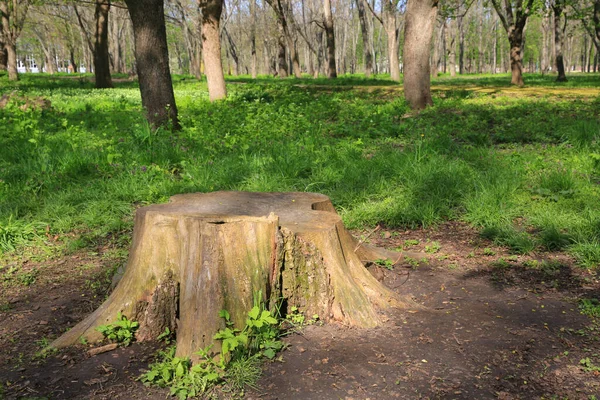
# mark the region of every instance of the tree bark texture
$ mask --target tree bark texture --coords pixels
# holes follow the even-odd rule
[[[400,82],[399,49],[399,29],[397,25],[396,8],[399,0],[386,0],[383,4],[382,20],[385,32],[386,31],[388,47],[388,53],[390,76],[393,81]]]
[[[336,59],[336,55],[335,38],[333,18],[332,14],[331,5],[331,0],[323,0],[324,12],[324,24],[326,35],[328,58],[328,78],[337,78]]]
[[[108,40],[108,29],[110,5],[110,0],[96,0],[95,13],[95,21],[96,23],[94,41],[94,51],[93,49],[94,61],[95,87],[98,88],[112,88],[113,86],[110,71],[110,62]]]
[[[7,66],[8,76],[9,80],[14,81],[18,80],[17,57],[15,45],[7,42],[5,45],[7,56]]]
[[[348,233],[327,196],[310,193],[277,193],[216,192],[173,196],[170,203],[140,208],[136,214],[134,235],[127,268],[117,287],[101,307],[54,342],[51,346],[62,347],[76,343],[81,337],[91,340],[101,339],[94,327],[112,322],[118,312],[141,323],[137,339],[154,339],[167,327],[172,331],[177,330],[177,355],[190,357],[194,351],[212,344],[214,334],[225,325],[218,312],[224,309],[229,312],[236,328],[243,328],[247,314],[257,293],[263,294],[261,299],[273,309],[278,305],[284,308],[296,307],[308,315],[316,314],[325,322],[334,322],[359,327],[374,327],[384,322],[380,310],[390,307],[415,307],[414,303],[399,296],[378,282],[363,265],[362,260],[390,259],[398,262],[399,253],[373,248],[357,241]]]
[[[279,32],[285,41],[290,56],[292,60],[291,70],[296,78],[301,78],[301,73],[298,53],[295,45],[295,41],[291,29],[291,25],[288,19],[288,15],[290,15],[290,5],[288,0],[266,0],[267,2],[272,8],[276,14]],[[279,42],[280,50],[279,49],[281,55],[281,47],[282,41],[281,38]],[[282,64],[280,60],[279,66],[281,71]],[[279,76],[283,77],[280,70]],[[287,67],[283,70],[288,71]]]
[[[522,31],[513,30],[513,31],[509,33],[510,55],[511,80],[511,84],[519,86],[523,86],[524,84],[523,74],[522,53],[522,46],[523,40]]]
[[[256,42],[256,0],[250,0],[250,9],[251,19],[250,34],[251,56],[251,77],[256,80],[257,77],[258,61],[257,57]]]
[[[557,82],[566,82],[567,78],[565,73],[565,69],[563,53],[564,35],[564,30],[566,27],[566,20],[564,24],[562,20],[564,8],[565,7],[564,0],[556,0],[552,8],[554,16],[554,38],[556,57],[555,61],[558,74],[557,78]]]
[[[404,55],[404,90],[405,96],[412,109],[417,110],[424,109],[426,106],[433,105],[430,88],[430,49],[437,12],[438,0],[409,0],[407,5],[406,16],[405,34]]]
[[[0,69],[1,71],[5,71],[7,70],[8,62],[8,56],[4,42],[0,42]]]
[[[9,80],[18,80],[17,57],[16,52],[17,40],[23,28],[30,3],[30,1],[16,2],[17,1],[0,0],[0,37],[4,44],[7,55],[7,68]]]
[[[365,0],[356,0],[357,7],[358,13],[361,29],[361,33],[363,45],[364,60],[364,64],[365,74],[366,78],[370,78],[373,68],[373,59],[372,54],[370,50],[371,47],[369,39],[370,38],[368,21],[367,20],[365,8]]]
[[[208,0],[200,2],[200,6],[202,11],[202,33],[203,57],[207,79],[209,94],[209,99],[212,101],[223,99],[227,96],[221,54],[220,27],[220,20],[223,7],[223,0]]]
[[[148,120],[152,126],[157,127],[171,123],[174,130],[178,129],[179,125],[175,100],[170,73],[163,0],[126,0],[132,23],[134,35],[136,65],[142,100],[142,104],[146,111]]]

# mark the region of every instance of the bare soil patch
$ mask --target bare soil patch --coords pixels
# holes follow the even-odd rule
[[[599,373],[582,367],[580,360],[588,358],[596,365],[600,365],[599,325],[579,312],[578,300],[582,298],[600,298],[600,283],[597,276],[574,266],[572,260],[560,253],[514,256],[482,239],[470,228],[459,223],[447,223],[433,230],[394,231],[382,229],[369,236],[370,243],[389,248],[402,246],[411,251],[430,251],[431,261],[425,265],[396,267],[392,270],[374,264],[368,268],[388,286],[403,294],[409,293],[428,309],[422,311],[389,313],[385,326],[370,330],[359,330],[336,326],[309,326],[285,339],[291,346],[283,354],[283,361],[267,363],[258,389],[249,391],[245,397],[256,399],[543,399],[561,398],[590,400],[600,397]],[[44,356],[39,353],[42,347],[92,311],[103,301],[110,287],[107,271],[113,271],[112,261],[103,255],[112,249],[103,247],[92,253],[79,253],[42,262],[20,262],[19,273],[35,272],[35,281],[26,287],[17,280],[0,281],[0,398],[99,399],[164,399],[169,391],[145,387],[135,379],[154,357],[158,344],[140,343],[90,357],[86,351],[95,345],[84,344]],[[354,232],[358,236],[367,232]]]

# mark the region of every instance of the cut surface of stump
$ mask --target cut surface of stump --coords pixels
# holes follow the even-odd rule
[[[199,349],[212,344],[214,334],[225,325],[218,312],[227,309],[236,328],[243,328],[248,311],[253,307],[257,292],[263,296],[260,300],[271,306],[296,307],[306,315],[318,315],[320,320],[367,328],[379,325],[383,320],[380,310],[391,306],[402,307],[408,305],[399,296],[375,279],[364,266],[362,261],[384,259],[399,260],[401,254],[368,246],[355,240],[346,229],[327,196],[313,193],[214,192],[177,195],[171,198],[169,203],[139,208],[136,214],[133,240],[127,267],[122,278],[110,296],[96,311],[51,344],[58,347],[74,344],[82,337],[91,340],[102,339],[95,327],[113,322],[118,312],[141,323],[137,335],[138,340],[154,339],[168,328],[177,335],[177,355],[190,356]]]

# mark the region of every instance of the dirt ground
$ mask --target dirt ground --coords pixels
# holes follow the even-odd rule
[[[285,339],[291,345],[283,354],[282,361],[267,363],[257,389],[250,389],[245,396],[251,399],[600,399],[600,324],[581,314],[578,308],[579,299],[600,298],[600,281],[597,275],[573,266],[573,261],[562,253],[545,253],[526,256],[514,256],[482,239],[471,229],[459,223],[447,223],[433,230],[397,231],[382,229],[368,236],[372,243],[389,248],[405,245],[412,250],[428,252],[431,258],[427,264],[398,266],[391,270],[375,265],[369,267],[376,277],[398,292],[409,293],[427,309],[390,312],[385,326],[371,330],[359,330],[336,326],[309,326]],[[145,387],[135,379],[153,359],[158,344],[140,343],[91,357],[87,354],[88,344],[46,355],[41,354],[40,349],[97,307],[106,296],[110,283],[108,245],[93,252],[81,252],[43,262],[27,261],[18,266],[21,274],[35,278],[28,286],[7,280],[0,284],[0,399],[165,399],[169,391]]]

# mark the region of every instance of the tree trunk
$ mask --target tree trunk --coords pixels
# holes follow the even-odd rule
[[[497,24],[497,20],[495,17],[492,31],[493,33],[492,55],[491,66],[491,72],[492,74],[496,74],[497,70],[497,63],[498,43]]]
[[[253,79],[257,79],[257,63],[258,65],[256,46],[256,0],[250,0],[250,7],[251,19],[250,34],[251,56],[251,75]]]
[[[448,28],[447,32],[448,38],[447,37],[448,43],[447,47],[448,49],[448,57],[450,73],[451,78],[456,76],[456,32],[455,23],[451,18],[448,23]]]
[[[323,52],[324,54],[323,45],[323,33],[324,32],[320,31],[316,33],[317,49],[317,67],[315,71],[313,76],[315,79],[319,77],[323,63]]]
[[[17,65],[17,57],[16,50],[14,44],[7,42],[5,45],[7,56],[7,64],[8,76],[9,80],[14,81],[19,80]]]
[[[378,311],[390,307],[416,306],[385,287],[364,268],[362,260],[388,259],[396,263],[401,256],[397,253],[369,247],[357,241],[347,232],[327,196],[311,193],[275,193],[217,192],[172,196],[170,203],[140,208],[136,214],[134,235],[127,268],[118,285],[108,299],[92,314],[52,343],[55,348],[75,344],[81,338],[94,341],[101,338],[95,327],[113,321],[118,312],[139,322],[138,340],[154,339],[168,327],[172,331],[177,330],[177,355],[186,357],[213,343],[213,335],[225,325],[219,314],[220,310],[227,310],[236,328],[242,328],[256,295],[272,310],[279,306],[283,315],[292,307],[296,307],[307,315],[318,315],[322,321],[368,328],[379,325],[384,321]]]
[[[108,18],[110,7],[110,1],[106,0],[96,0],[95,15],[96,27],[94,45],[94,63],[95,85],[96,88],[113,88],[112,79],[110,73],[109,53],[108,44]]]
[[[557,82],[566,82],[567,80],[565,70],[563,55],[564,34],[564,30],[566,27],[566,20],[564,26],[561,22],[564,6],[564,0],[556,0],[553,7],[554,17],[554,39],[556,55],[556,66],[558,74],[557,78]]]
[[[395,5],[398,3],[389,0],[385,0],[383,6],[383,11],[382,15],[384,30],[386,31],[388,47],[389,73],[392,80],[399,82],[400,80],[399,51],[399,30],[397,26],[396,12]]]
[[[459,68],[459,74],[464,74],[464,48],[465,48],[464,44],[465,36],[463,22],[463,15],[459,15],[457,18],[457,26],[458,44],[459,52],[458,50]]]
[[[478,7],[478,29],[477,34],[479,38],[478,48],[478,52],[477,73],[483,73],[484,67],[484,50],[483,39],[484,33],[483,29],[484,13],[484,4],[483,0],[479,0]]]
[[[223,0],[208,0],[200,2],[200,6],[202,10],[202,31],[203,57],[207,79],[209,94],[209,99],[212,101],[223,99],[227,96],[221,57],[220,27],[220,21],[223,5]]]
[[[437,0],[409,0],[407,5],[406,16],[405,34],[404,57],[404,90],[406,99],[414,110],[420,110],[429,105],[433,105],[430,89],[430,62],[429,64],[431,42],[437,13]]]
[[[324,12],[324,25],[325,29],[327,46],[328,58],[328,78],[337,78],[336,61],[336,56],[335,39],[333,19],[331,8],[331,0],[323,0]]]
[[[356,0],[356,1],[361,29],[362,41],[363,43],[364,61],[365,74],[366,78],[370,78],[373,68],[373,62],[369,39],[370,36],[368,28],[368,22],[365,13],[365,0]]]
[[[6,71],[8,67],[8,56],[4,42],[0,42],[0,71]]]
[[[510,51],[511,82],[511,84],[519,86],[524,86],[523,73],[523,69],[521,56],[522,38],[522,32],[514,32],[509,35]]]
[[[289,74],[288,69],[288,65],[286,59],[286,48],[284,38],[281,36],[279,36],[278,41],[278,77],[283,78],[288,77]]]
[[[141,92],[142,104],[146,111],[148,120],[153,127],[165,125],[170,121],[174,130],[180,128],[177,116],[177,110],[169,67],[169,59],[166,32],[163,0],[147,0],[142,3],[136,0],[126,0],[132,23],[134,35],[136,68]]]

